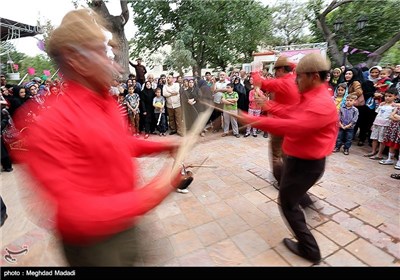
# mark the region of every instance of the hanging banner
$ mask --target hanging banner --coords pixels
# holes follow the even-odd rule
[[[370,57],[378,54],[376,54],[376,53],[360,49],[356,48],[354,48],[348,45],[344,45],[343,50],[341,50],[345,53],[354,54],[354,53],[358,53],[367,54],[368,57]]]
[[[299,50],[292,50],[282,51],[281,54],[287,57],[289,61],[293,62],[297,64],[300,60],[303,57],[307,54],[312,53],[321,53],[323,51],[319,49],[301,49]]]

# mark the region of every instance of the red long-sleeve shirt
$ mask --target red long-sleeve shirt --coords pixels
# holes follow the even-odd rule
[[[338,115],[334,104],[325,84],[323,84],[315,88],[300,95],[301,97],[299,104],[287,106],[285,111],[282,110],[274,114],[274,118],[268,117],[257,117],[245,115],[245,118],[250,122],[255,122],[253,125],[258,128],[272,133],[278,135],[283,135],[284,137],[282,148],[286,155],[306,159],[321,159],[332,153],[337,135],[337,127]]]
[[[300,99],[300,95],[295,81],[296,75],[292,73],[288,73],[281,77],[276,78],[272,79],[262,79],[259,73],[253,73],[254,84],[261,83],[261,87],[260,88],[264,91],[271,92],[273,96],[271,104],[277,103],[280,104],[297,104]]]
[[[76,244],[94,242],[126,229],[133,224],[134,217],[142,215],[154,207],[169,193],[165,188],[155,192],[153,188],[136,188],[137,166],[133,157],[160,152],[166,149],[165,144],[141,140],[127,135],[121,123],[121,117],[118,111],[116,102],[106,93],[102,96],[68,80],[69,87],[67,93],[61,98],[48,110],[42,113],[36,123],[29,128],[28,145],[29,152],[25,153],[21,158],[27,165],[30,172],[44,190],[49,194],[56,206],[56,220],[57,228],[65,241]]]

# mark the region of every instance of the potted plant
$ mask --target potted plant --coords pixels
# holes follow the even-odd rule
[[[20,73],[18,72],[19,66],[18,64],[14,64],[14,63],[11,59],[7,61],[7,64],[10,66],[11,72],[8,72],[7,74],[7,78],[10,80],[20,80]]]

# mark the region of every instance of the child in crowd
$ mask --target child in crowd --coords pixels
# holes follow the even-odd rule
[[[224,105],[223,107],[224,111],[223,113],[224,127],[223,125],[224,133],[223,132],[222,137],[228,136],[229,127],[231,123],[233,134],[236,138],[240,138],[238,127],[237,118],[232,115],[233,114],[237,115],[238,113],[238,109],[237,102],[239,98],[239,97],[238,93],[233,91],[233,85],[234,84],[230,83],[226,85],[226,92],[223,93],[221,101]]]
[[[349,150],[351,146],[354,132],[354,127],[358,119],[359,113],[358,109],[354,105],[355,100],[357,99],[357,95],[347,95],[345,102],[345,106],[341,107],[339,111],[339,124],[340,126],[334,152],[339,152],[342,145],[344,145],[343,155],[349,155]]]
[[[249,93],[249,105],[248,114],[252,116],[260,116],[262,107],[261,104],[258,104],[257,101],[258,98],[265,98],[265,95],[263,91],[258,87],[254,87]],[[253,137],[257,137],[257,128],[251,127],[251,125],[247,125],[246,134],[243,136],[246,137],[250,136],[251,129],[254,132],[252,133]]]
[[[123,92],[118,94],[118,109],[121,115],[123,123],[123,126],[126,131],[128,131],[128,120],[129,122],[128,115],[128,110],[127,105],[125,100],[125,96]]]
[[[347,85],[346,83],[340,83],[336,88],[334,94],[334,101],[338,112],[340,112],[340,108],[344,106],[345,106],[346,100],[348,94]]]
[[[164,96],[161,95],[161,90],[160,88],[156,88],[155,92],[156,96],[154,97],[153,102],[155,117],[157,121],[157,127],[160,136],[166,136],[167,127],[165,113],[165,100]]]
[[[370,139],[372,140],[372,152],[371,152],[363,156],[368,157],[371,159],[378,160],[382,160],[383,158],[382,154],[385,147],[383,143],[385,134],[390,123],[390,117],[395,108],[394,105],[394,101],[397,95],[397,90],[393,89],[388,89],[385,93],[385,102],[383,102],[378,106],[376,110],[377,114],[374,121],[372,126]]]
[[[383,141],[384,144],[389,147],[388,159],[382,160],[378,163],[385,165],[391,165],[395,163],[394,158],[396,150],[399,150],[400,146],[400,104],[396,104],[397,108],[393,111],[389,118],[390,119],[390,123],[387,130],[384,138]],[[399,158],[395,166],[395,169],[399,169],[400,171],[400,155]]]
[[[132,86],[128,86],[128,93],[125,97],[125,100],[128,108],[128,112],[130,123],[131,128],[133,135],[134,135],[138,137],[140,135],[139,130],[139,125],[140,117],[139,113],[140,113],[139,107],[140,103],[140,99],[139,94],[135,93],[135,86],[131,85]]]
[[[339,79],[342,72],[340,68],[335,68],[334,70],[333,68],[332,74],[330,78],[329,83],[333,90],[335,90],[339,83]]]
[[[376,108],[380,103],[384,101],[384,96],[385,92],[389,89],[392,84],[390,77],[390,73],[389,69],[381,69],[378,81],[374,84],[376,91],[374,95],[375,103]]]

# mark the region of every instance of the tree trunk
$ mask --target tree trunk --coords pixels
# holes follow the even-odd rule
[[[326,23],[326,16],[335,9],[343,5],[354,1],[352,0],[344,0],[340,1],[334,0],[329,5],[317,18],[317,26],[322,32],[324,37],[328,44],[329,51],[333,60],[336,64],[341,66],[343,65],[351,65],[345,56],[344,53],[340,52],[335,39],[336,34],[332,33],[328,27]]]
[[[330,31],[325,21],[325,16],[324,18],[321,14],[317,20],[317,25],[318,27],[323,33],[324,38],[328,44],[329,51],[332,59],[336,64],[337,65],[342,66],[344,60],[344,65],[352,65],[348,62],[347,57],[345,60],[344,53],[340,52],[338,47],[334,38],[335,34]]]
[[[124,27],[127,22],[129,18],[129,12],[126,0],[120,0],[121,12],[120,16],[114,16],[109,13],[108,9],[103,0],[92,0],[90,4],[91,8],[98,13],[103,16],[109,24],[105,27],[112,33],[113,39],[115,45],[113,51],[115,56],[114,60],[121,65],[124,71],[123,76],[124,79],[127,79],[129,72],[129,47],[127,39],[124,32]]]
[[[193,65],[192,68],[192,73],[194,77],[196,70],[198,74],[200,77],[201,75],[201,68],[200,66],[196,64],[197,65]]]
[[[122,28],[113,31],[113,35],[114,39],[116,42],[117,46],[117,50],[114,50],[115,57],[114,60],[118,63],[120,64],[124,71],[123,76],[124,79],[127,79],[130,72],[129,69],[129,46],[128,41],[125,35],[123,25]]]

